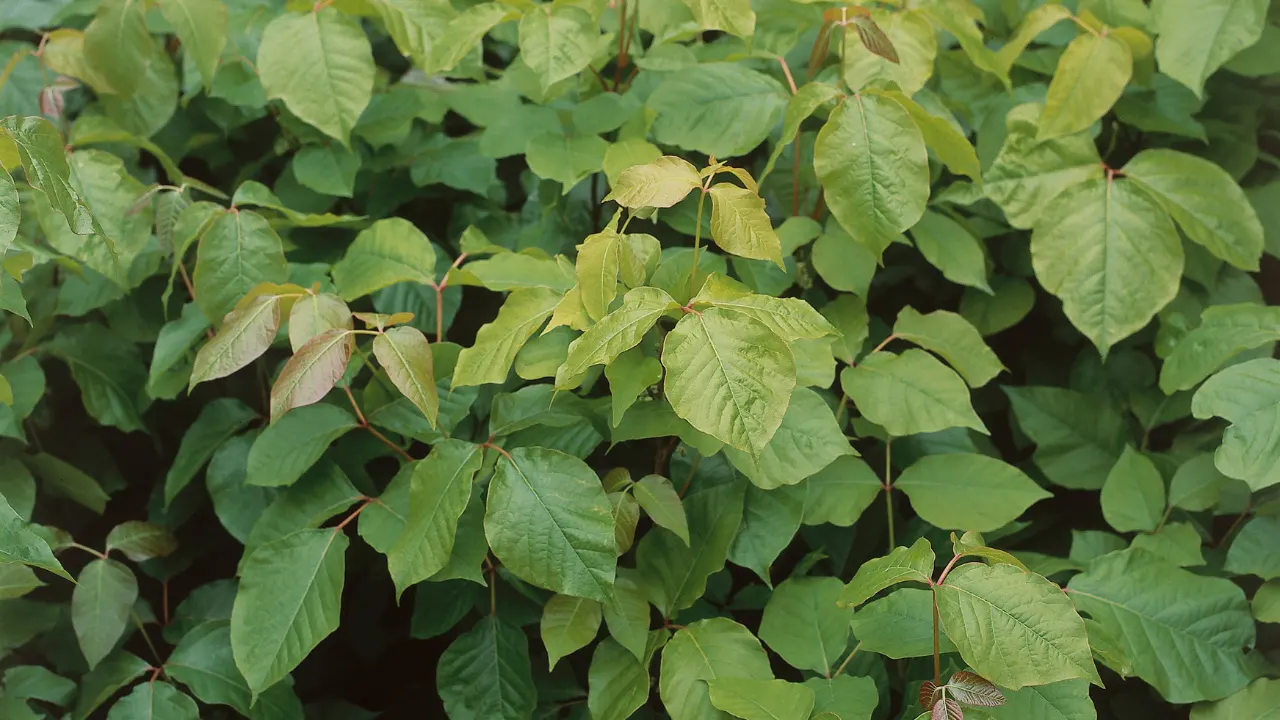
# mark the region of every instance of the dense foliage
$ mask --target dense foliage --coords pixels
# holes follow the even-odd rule
[[[1280,307],[1268,307],[1257,275],[1265,253],[1280,252],[1280,16],[1260,0],[889,0],[856,4],[771,0],[7,0],[0,3],[0,308],[0,718],[52,718],[645,718],[758,720],[1260,718],[1280,711],[1280,481]]]

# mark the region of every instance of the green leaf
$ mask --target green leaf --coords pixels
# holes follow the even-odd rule
[[[736,717],[752,720],[807,720],[814,705],[814,691],[805,685],[779,680],[758,680],[735,678],[719,678],[709,681],[709,696],[713,706]]]
[[[1226,698],[1210,705],[1195,706],[1191,711],[1191,720],[1229,720],[1233,718],[1264,718],[1275,713],[1280,704],[1280,680],[1258,678],[1241,690]]]
[[[654,142],[697,152],[723,160],[744,155],[763,142],[781,117],[787,102],[784,88],[777,80],[737,63],[705,63],[670,75],[649,96],[647,108],[657,114],[652,128]]]
[[[39,665],[19,665],[8,668],[4,674],[4,684],[7,695],[20,698],[40,700],[51,703],[59,707],[65,707],[76,692],[77,684]]]
[[[361,500],[363,496],[352,484],[346,475],[336,464],[327,461],[318,464],[293,485],[275,495],[270,505],[265,508],[249,534],[245,549],[251,551],[258,546],[284,538],[298,531],[317,528],[334,516],[346,510],[353,504]]]
[[[829,101],[841,96],[840,89],[825,83],[811,82],[802,86],[789,100],[784,116],[782,132],[778,141],[770,155],[769,159],[759,177],[762,182],[773,170],[777,161],[788,144],[794,141],[803,123]]]
[[[961,316],[947,311],[936,311],[923,316],[909,306],[899,312],[893,330],[893,334],[940,355],[945,359],[964,377],[971,387],[977,388],[984,385],[1005,369],[995,354],[983,341],[976,328]]]
[[[211,86],[223,49],[227,43],[228,15],[227,7],[221,3],[204,0],[159,0],[158,6],[166,21],[171,25],[181,41],[185,56],[194,63],[207,89]]]
[[[1208,0],[1201,2],[1190,0],[1168,0],[1159,5],[1154,15],[1154,33],[1157,37],[1155,53],[1160,71],[1194,91],[1198,97],[1203,97],[1204,83],[1218,68],[1242,50],[1258,42],[1262,36],[1268,4],[1265,0]]]
[[[1032,460],[1051,482],[1070,489],[1097,490],[1102,488],[1111,469],[1122,454],[1129,433],[1125,419],[1109,406],[1075,391],[1062,388],[1028,386],[1019,388],[1005,387],[1018,426],[1037,446]]]
[[[768,586],[772,586],[771,573],[772,565],[790,544],[799,530],[803,519],[804,489],[795,487],[783,488],[767,491],[753,485],[747,488],[744,500],[741,526],[730,548],[728,559],[735,564],[753,570]]]
[[[210,322],[216,326],[223,324],[225,318],[245,295],[263,283],[282,283],[287,280],[288,270],[280,238],[261,215],[247,210],[228,211],[218,217],[200,237],[193,278],[196,301]]]
[[[828,523],[843,527],[852,526],[883,489],[882,482],[864,461],[851,455],[844,455],[836,459],[819,472],[802,481],[806,491],[803,519],[805,525],[817,525]]]
[[[219,398],[204,406],[196,419],[187,429],[166,475],[164,485],[164,499],[166,508],[194,478],[222,444],[245,428],[258,414],[235,398]]]
[[[266,487],[291,485],[323,455],[333,441],[358,425],[354,417],[342,407],[321,403],[300,408],[267,427],[258,437],[249,453],[246,484]]]
[[[144,391],[146,380],[146,371],[135,345],[99,324],[87,323],[66,328],[44,345],[45,349],[68,365],[79,388],[85,408],[99,423],[116,427],[126,432],[144,429],[140,415],[146,406]]]
[[[1255,629],[1243,591],[1228,580],[1192,574],[1137,548],[1098,557],[1086,572],[1073,577],[1067,590],[1077,606],[1117,640],[1138,676],[1155,687],[1168,702],[1185,703],[1222,698],[1244,687],[1254,677],[1242,649],[1254,645]],[[1213,617],[1213,623],[1204,623],[1206,617]]]
[[[554,669],[558,660],[584,647],[595,639],[599,629],[602,616],[601,603],[594,600],[558,594],[552,597],[543,608],[540,626],[540,633],[549,658],[550,668]]]
[[[987,260],[983,244],[957,221],[945,215],[926,210],[917,223],[911,229],[911,235],[921,253],[930,264],[939,269],[948,280],[987,292],[991,291],[987,278]]]
[[[608,143],[596,135],[569,135],[551,131],[539,133],[530,138],[525,148],[526,160],[531,171],[538,177],[559,182],[563,188],[562,192],[566,194],[586,177],[602,169],[603,159]]]
[[[577,284],[583,305],[591,319],[598,321],[606,315],[617,293],[622,236],[617,233],[611,226],[598,233],[590,235],[577,247],[578,253],[576,265]]]
[[[1190,240],[1205,247],[1215,256],[1245,270],[1257,271],[1264,246],[1263,228],[1256,213],[1239,185],[1221,166],[1199,157],[1168,149],[1149,149],[1138,153],[1122,169],[1126,177],[1130,178],[1159,200]]]
[[[704,30],[722,30],[743,39],[753,36],[755,30],[756,16],[748,0],[682,0],[688,6],[700,28]]]
[[[1084,131],[1111,109],[1128,83],[1133,73],[1133,58],[1129,45],[1117,36],[1082,33],[1069,44],[1059,61],[1048,90],[1037,136],[1041,142]]]
[[[1065,680],[1041,686],[1031,686],[1014,691],[1004,691],[1005,703],[999,707],[983,708],[990,716],[999,720],[1023,720],[1030,718],[1049,720],[1097,720],[1097,714],[1090,696],[1089,682],[1081,680]]]
[[[299,184],[306,188],[322,194],[348,198],[353,197],[356,177],[361,165],[361,155],[339,145],[332,145],[324,146],[308,146],[303,148],[295,155],[290,167]]]
[[[107,715],[107,720],[132,720],[136,718],[147,718],[151,720],[199,720],[199,711],[197,705],[190,697],[179,691],[172,685],[161,680],[137,685],[132,692],[115,703]]]
[[[1226,557],[1225,568],[1229,573],[1255,575],[1265,580],[1270,580],[1280,577],[1280,558],[1274,550],[1274,541],[1280,531],[1280,518],[1264,516],[1259,516],[1246,522],[1232,541]]]
[[[433,428],[436,424],[439,404],[434,375],[430,344],[424,335],[417,329],[407,326],[391,327],[374,339],[373,348],[374,354],[387,373],[392,382],[425,416]]]
[[[280,296],[275,294],[257,295],[248,303],[229,315],[214,337],[201,347],[196,356],[191,375],[191,385],[227,376],[246,366],[266,352],[276,337],[280,322]]]
[[[489,490],[485,521],[485,532],[495,555],[516,575],[530,583],[560,593],[604,601],[610,593],[614,580],[617,554],[608,500],[596,475],[580,460],[561,452],[543,448],[518,448],[499,459]]]
[[[87,235],[99,230],[85,203],[70,182],[70,169],[63,140],[53,125],[47,119],[34,117],[7,117],[0,121],[0,129],[11,139],[22,166],[27,184],[44,194],[50,206],[64,216],[71,232],[78,235]],[[149,37],[145,47],[151,47]]]
[[[1237,354],[1280,340],[1280,308],[1263,306],[1250,303],[1216,305],[1206,308],[1200,318],[1200,324],[1182,337],[1165,358],[1160,375],[1160,387],[1167,394],[1193,388]],[[1252,360],[1246,366],[1260,371],[1272,366]],[[1221,374],[1246,372],[1233,368]]]
[[[336,328],[324,332],[308,341],[286,363],[271,389],[270,406],[272,423],[278,422],[289,410],[319,402],[330,391],[346,372],[353,345],[352,331],[345,328]]]
[[[156,339],[147,384],[147,391],[150,396],[157,397],[173,372],[189,373],[188,362],[189,353],[212,326],[194,303],[183,304],[180,318],[166,323],[160,330]]]
[[[689,533],[687,521],[681,499],[668,479],[658,475],[648,475],[636,482],[632,487],[632,493],[636,500],[655,524],[672,531],[689,545]]]
[[[0,169],[0,253],[7,253],[19,231],[19,225],[21,217],[17,187],[7,170]]]
[[[646,354],[640,349],[633,348],[618,355],[605,369],[605,375],[609,383],[612,413],[611,424],[616,428],[621,422],[626,412],[646,389],[657,383],[662,377],[662,366],[657,358]]]
[[[71,607],[72,622],[79,645],[90,668],[97,666],[114,648],[126,629],[138,594],[137,582],[132,572],[124,565],[113,560],[93,560],[82,569],[72,596]]]
[[[929,455],[917,461],[905,470],[893,485],[909,496],[913,508],[925,521],[939,528],[981,532],[994,531],[1014,521],[1031,505],[1052,496],[1020,470],[997,459],[983,455],[967,454]]]
[[[968,389],[958,375],[928,353],[917,349],[909,349],[899,355],[883,351],[867,356],[858,365],[845,369],[841,374],[841,385],[863,415],[895,436],[938,431],[953,427],[968,427],[988,435],[986,427],[971,407]]]
[[[504,303],[496,318],[482,327],[477,333],[474,345],[461,351],[453,374],[452,387],[459,387],[504,382],[517,353],[524,344],[552,313],[562,298],[562,294],[548,288],[532,288],[512,292]]]
[[[1056,4],[1045,4],[1023,15],[1017,30],[996,53],[998,59],[1005,72],[1009,72],[1026,49],[1037,37],[1061,21],[1072,17],[1071,11],[1066,7]]]
[[[291,349],[296,353],[310,340],[326,331],[334,329],[351,329],[353,325],[352,315],[346,304],[335,295],[327,293],[307,293],[293,301],[289,316],[289,336]]]
[[[1057,195],[1039,217],[1030,243],[1035,274],[1047,291],[1062,299],[1064,312],[1073,324],[1096,345],[1104,359],[1114,344],[1138,331],[1177,294],[1183,266],[1182,243],[1165,210],[1132,180],[1110,177],[1076,184]]]
[[[734,678],[759,681],[772,680],[768,659],[758,640],[742,625],[724,618],[713,618],[695,622],[678,631],[663,649],[659,685],[662,703],[673,720],[689,720],[718,717],[710,698],[709,683],[720,678]]]
[[[616,642],[628,651],[638,660],[646,659],[645,652],[649,637],[650,615],[650,605],[645,595],[645,590],[641,582],[641,576],[637,570],[625,568],[619,568],[616,576],[613,597],[603,604],[603,614],[609,633]]]
[[[662,361],[666,370],[665,393],[677,415],[699,430],[752,455],[762,452],[781,423],[795,384],[794,360],[784,342],[760,321],[723,309],[714,307],[702,312],[686,314],[667,336],[663,348]]]
[[[471,497],[472,482],[482,463],[482,452],[478,446],[460,440],[450,439],[436,444],[427,458],[414,465],[410,482],[409,509],[404,530],[387,553],[388,567],[399,598],[406,588],[430,577],[445,567],[453,550],[459,520]]]
[[[547,6],[527,9],[519,25],[519,46],[521,59],[538,75],[542,90],[546,92],[556,83],[574,76],[587,67],[597,52],[600,41],[599,23],[587,11],[572,5]]]
[[[141,0],[108,0],[100,5],[93,20],[84,31],[84,59],[114,92],[125,98],[132,96],[139,89],[152,58],[153,45],[145,20],[146,6]]]
[[[1101,685],[1091,654],[1083,621],[1059,587],[1041,577],[1008,565],[987,565],[972,563],[958,566],[935,591],[939,615],[943,627],[968,665],[995,684],[1014,690],[1030,685],[1041,685],[1062,680],[1081,678]]]
[[[1255,491],[1280,483],[1280,447],[1275,430],[1280,421],[1280,390],[1275,383],[1280,375],[1280,364],[1269,358],[1260,358],[1227,368],[1206,381],[1193,397],[1192,410],[1194,416],[1201,419],[1213,416],[1223,417],[1232,423],[1225,432],[1222,445],[1215,454],[1215,466],[1223,475],[1245,481]]]
[[[1170,483],[1168,495],[1168,504],[1173,507],[1196,512],[1209,509],[1218,504],[1223,488],[1230,480],[1215,468],[1212,453],[1203,453],[1192,457],[1181,464],[1176,471]]]
[[[1154,463],[1144,455],[1129,446],[1125,450],[1108,475],[1101,492],[1101,506],[1104,517],[1109,525],[1118,532],[1153,531],[1160,523],[1165,507],[1165,492],[1164,481]]]
[[[73,716],[77,720],[84,720],[91,715],[93,711],[118,691],[149,669],[148,663],[125,651],[117,651],[107,657],[83,677]]]
[[[229,621],[221,620],[200,624],[184,635],[165,663],[166,672],[174,679],[182,683],[203,703],[228,705],[245,716],[250,714],[251,693],[234,662]]]
[[[692,190],[699,187],[702,181],[697,169],[682,158],[667,155],[660,157],[650,163],[634,165],[622,171],[604,201],[613,200],[623,207],[632,208],[654,207],[661,208],[671,207],[681,200]]]
[[[771,261],[784,270],[781,244],[764,207],[764,200],[751,190],[727,183],[720,183],[711,187],[708,193],[712,199],[711,234],[717,245],[728,252],[741,257]]]
[[[848,675],[838,675],[830,678],[809,678],[804,684],[814,690],[816,699],[811,717],[815,720],[870,720],[880,698],[875,681],[869,677],[852,677]]]
[[[1258,589],[1252,600],[1251,605],[1254,616],[1258,621],[1266,623],[1280,623],[1280,581],[1273,580],[1265,583]]]
[[[924,211],[929,193],[928,159],[923,136],[908,112],[898,103],[887,97],[868,94],[849,97],[833,111],[817,137],[814,152],[814,169],[825,193],[826,202],[832,214],[852,237],[878,254],[901,233],[916,224]]]
[[[720,308],[765,324],[774,334],[788,342],[801,339],[819,339],[841,334],[836,327],[808,303],[798,298],[778,298],[750,292],[747,288],[719,273],[713,273],[707,279],[690,304],[697,307],[710,306]]]
[[[106,536],[106,552],[117,550],[134,562],[142,562],[149,559],[167,556],[177,548],[177,541],[165,528],[151,523],[138,521],[128,521],[115,526]]]
[[[231,641],[236,665],[244,676],[254,698],[289,674],[321,641],[338,627],[348,538],[338,529],[307,529],[256,547],[244,561],[240,573],[240,582],[231,617]]]
[[[913,588],[901,588],[867,604],[855,612],[850,622],[851,629],[862,650],[879,653],[894,659],[931,656],[933,649],[933,597],[931,591]],[[956,652],[955,646],[945,634],[939,634],[939,653]]]
[[[72,500],[97,514],[101,515],[109,498],[99,482],[74,465],[51,455],[41,454],[22,456],[22,460],[33,473],[55,493]]]
[[[687,545],[673,533],[661,528],[647,532],[637,544],[636,565],[643,580],[642,585],[652,603],[667,617],[671,617],[678,611],[692,606],[706,591],[708,577],[723,569],[729,550],[741,523],[745,482],[731,481],[703,489],[696,487],[682,499],[689,524],[690,541]],[[707,459],[701,465],[709,470],[719,467],[717,475],[724,473],[728,466],[724,461]]]
[[[843,655],[849,640],[848,612],[836,606],[844,585],[836,577],[800,577],[787,580],[776,587],[765,607],[759,630],[760,639],[794,668],[829,675]]]
[[[931,582],[935,559],[934,552],[926,539],[920,538],[910,548],[899,546],[885,556],[867,561],[861,565],[852,579],[845,587],[838,600],[840,607],[855,608],[865,602],[880,591],[902,582],[919,582],[927,585]]]
[[[361,231],[344,256],[333,268],[333,279],[343,300],[350,301],[399,282],[408,281],[428,285],[433,284],[436,259],[434,248],[424,234],[410,222],[401,218],[385,218]]]
[[[22,519],[13,509],[3,495],[0,495],[0,563],[20,563],[52,572],[70,581],[71,577],[56,558],[46,542],[28,527],[29,523]]]
[[[649,696],[650,680],[647,663],[643,663],[614,640],[607,638],[595,647],[589,670],[587,703],[590,714],[596,720],[625,720],[646,703]]]
[[[1017,228],[1028,229],[1036,225],[1039,217],[1053,199],[1069,188],[1104,176],[1102,162],[1091,136],[1087,133],[1077,133],[1042,142],[1038,139],[1042,106],[1034,104],[1024,104],[1016,107],[1008,113],[1006,120],[1008,132],[999,153],[983,177],[983,190],[988,198],[1001,207],[1010,224]]]
[[[758,487],[767,490],[798,483],[822,470],[839,457],[854,453],[830,407],[816,392],[807,388],[797,388],[777,431],[757,457],[732,448],[725,448],[726,458]]]
[[[940,116],[930,111],[901,92],[890,92],[884,94],[903,106],[907,111],[920,130],[926,144],[942,162],[954,173],[968,176],[976,182],[982,181],[979,159],[973,146],[950,115]]]
[[[352,129],[371,99],[374,82],[375,70],[369,40],[358,24],[333,8],[323,8],[305,14],[285,13],[271,21],[263,32],[256,63],[263,88],[269,98],[280,98],[293,114],[346,146]]]
[[[468,632],[458,637],[440,657],[437,669],[437,690],[449,717],[459,720],[518,720],[531,717],[536,704],[537,696],[533,680],[527,641],[523,631],[492,615],[481,620]]]
[[[28,566],[16,564],[0,563],[0,600],[10,599],[23,597],[36,589],[45,585]]]
[[[1133,540],[1131,547],[1139,548],[1158,556],[1180,567],[1194,567],[1204,565],[1205,561],[1201,552],[1201,538],[1197,530],[1190,523],[1170,523],[1151,534],[1139,534]]]
[[[856,92],[869,87],[884,86],[897,87],[908,97],[921,90],[932,74],[938,47],[936,32],[928,20],[920,13],[909,10],[889,13],[873,13],[872,17],[889,41],[898,58],[891,60],[871,50],[856,38],[863,28],[857,24],[858,17],[854,16],[844,32],[842,75],[848,87]]]

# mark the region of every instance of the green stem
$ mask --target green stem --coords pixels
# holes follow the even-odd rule
[[[889,437],[886,442],[886,453],[884,478],[885,500],[888,528],[889,552],[892,552],[895,547],[894,516],[892,498],[891,465],[891,449],[892,437]]]
[[[701,221],[706,193],[704,189],[699,195],[698,201],[697,216],[695,228],[695,242],[693,252],[693,262],[690,274],[689,285],[689,293],[691,299],[696,292],[696,280],[698,269],[698,253],[700,248],[701,232]]]
[[[932,590],[933,638],[933,649],[934,683],[935,687],[941,686],[940,671],[940,642],[939,629],[940,625],[939,612],[935,586]]]

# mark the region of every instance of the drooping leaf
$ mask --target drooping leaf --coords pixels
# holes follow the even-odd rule
[[[287,362],[272,387],[270,401],[272,423],[279,421],[289,410],[319,402],[331,390],[346,371],[353,344],[350,329],[336,328],[324,332],[308,341]]]
[[[45,541],[28,527],[28,523],[17,514],[4,496],[0,494],[0,563],[20,563],[47,570],[70,580],[71,577],[56,558]]]
[[[902,582],[917,582],[929,585],[933,574],[935,555],[927,540],[922,538],[909,547],[899,546],[887,555],[864,562],[852,579],[845,587],[837,602],[843,607],[857,607],[882,590]]]
[[[625,720],[643,705],[649,696],[650,677],[646,665],[612,639],[604,639],[596,648],[593,654],[588,676],[589,691],[587,701],[591,716],[599,720]]]
[[[624,296],[621,306],[604,317],[571,343],[564,363],[556,372],[557,386],[563,386],[571,379],[579,375],[595,364],[610,364],[619,356],[639,343],[652,326],[666,313],[679,308],[679,304],[661,289],[650,287],[640,287],[630,291]]]
[[[232,312],[214,337],[201,347],[196,356],[191,375],[191,385],[227,376],[244,367],[264,353],[275,339],[280,323],[280,296],[275,294],[264,294],[253,298],[249,303]]]
[[[938,311],[922,315],[909,306],[900,311],[893,328],[893,334],[942,356],[964,377],[971,387],[981,387],[1005,369],[995,354],[985,343],[975,328],[961,316],[947,311]]]
[[[100,559],[91,562],[81,570],[71,601],[72,624],[82,652],[91,670],[109,655],[127,628],[138,593],[137,581],[132,572],[124,565],[114,560]]]
[[[152,558],[168,556],[177,548],[177,541],[165,528],[151,523],[139,521],[128,521],[118,525],[109,532],[106,538],[106,552],[119,551],[134,562],[142,562]]]
[[[92,65],[99,76],[119,95],[128,98],[138,91],[152,57],[154,47],[145,20],[146,9],[143,3],[132,0],[108,0],[99,6],[93,20],[85,30],[83,44],[84,60]]]
[[[436,688],[449,716],[461,720],[518,720],[531,717],[537,700],[526,637],[522,631],[496,616],[490,616],[481,620],[470,630],[456,639],[440,657],[437,669]]]
[[[894,488],[899,489],[909,497],[913,508],[929,523],[940,528],[981,532],[993,531],[1015,520],[1035,502],[1052,496],[1018,469],[997,459],[983,455],[965,454],[928,455],[908,467],[894,483]]]
[[[561,294],[545,287],[513,291],[504,303],[496,318],[478,331],[474,346],[461,350],[452,377],[452,387],[460,387],[505,381],[516,355],[527,340],[551,315],[562,298]]]
[[[406,326],[388,328],[386,332],[375,337],[373,345],[374,354],[387,373],[393,384],[422,412],[433,428],[436,424],[439,404],[429,341],[419,330]]]
[[[727,183],[720,183],[711,187],[708,193],[712,201],[711,220],[711,234],[717,245],[729,253],[746,258],[769,260],[783,268],[781,244],[768,216],[764,209],[764,200],[753,191]]]
[[[158,6],[165,19],[174,29],[182,43],[185,54],[195,65],[206,87],[211,85],[218,66],[218,61],[227,42],[228,28],[228,9],[222,3],[205,0],[160,0]]]
[[[795,668],[829,675],[844,654],[849,637],[848,612],[836,606],[844,585],[835,577],[801,577],[788,580],[778,585],[765,606],[759,632],[761,640]]]
[[[1193,397],[1192,412],[1197,419],[1220,415],[1232,423],[1225,431],[1222,444],[1215,454],[1215,466],[1223,475],[1245,481],[1255,491],[1280,482],[1280,447],[1275,430],[1280,420],[1280,396],[1275,381],[1280,372],[1280,363],[1270,358],[1261,358],[1227,368],[1206,381]]]
[[[584,647],[592,641],[598,633],[602,617],[601,603],[594,600],[558,594],[552,597],[543,608],[540,627],[540,633],[548,655],[551,668],[562,658]]]

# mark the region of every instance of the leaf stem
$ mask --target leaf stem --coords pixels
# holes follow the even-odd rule
[[[885,501],[887,518],[888,532],[889,552],[892,552],[895,546],[894,516],[892,498],[891,457],[891,448],[892,438],[891,436],[886,440],[885,457],[885,466],[883,486],[885,493]]]
[[[72,541],[68,546],[69,547],[82,550],[91,554],[102,560],[108,559],[108,554],[104,552],[101,552],[93,548]]]
[[[487,552],[484,559],[484,568],[488,577],[488,581],[490,601],[490,616],[496,615],[496,567],[491,560]]]
[[[408,462],[416,462],[415,458],[411,455],[403,448],[394,443],[369,423],[359,406],[352,393],[349,386],[342,388],[346,394],[359,422],[359,426],[365,429],[369,432],[377,439],[397,453]]]
[[[140,617],[135,610],[130,610],[131,618],[138,628],[144,640],[154,657],[157,664],[157,669],[163,672],[163,663],[160,655],[156,647],[150,638]]]
[[[334,532],[340,531],[347,525],[358,517],[367,507],[373,503],[374,498],[365,496],[358,507],[338,524],[333,528]]]
[[[940,671],[940,625],[939,610],[937,600],[937,591],[936,586],[931,588],[933,631],[933,649],[934,683],[935,687],[941,686]]]
[[[702,458],[701,454],[699,452],[694,458],[691,464],[691,468],[679,493],[680,497],[683,498],[690,486]]]
[[[850,652],[838,668],[827,677],[833,678],[840,675],[845,669],[853,657],[859,652],[862,643],[860,641]]]
[[[704,202],[707,193],[706,186],[710,180],[708,177],[702,188],[698,198],[697,215],[695,229],[695,242],[693,250],[693,261],[690,273],[689,284],[689,294],[691,298],[696,292],[696,280],[698,272],[698,253],[700,248],[701,236],[701,220],[703,213]]]

